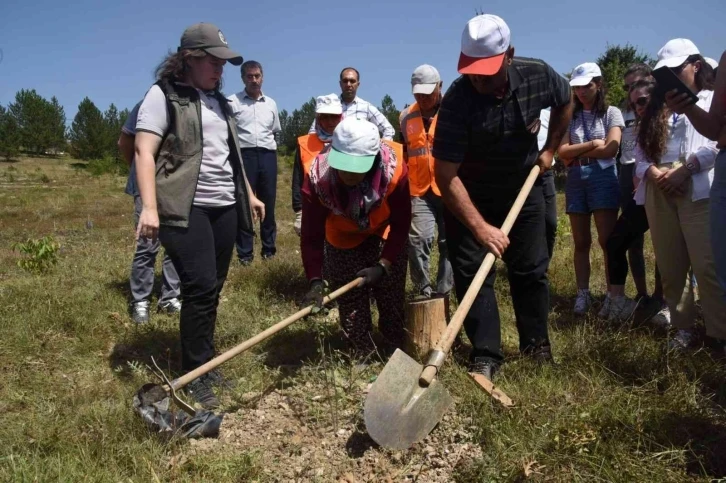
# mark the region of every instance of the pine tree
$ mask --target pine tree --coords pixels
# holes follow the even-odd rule
[[[14,118],[7,109],[0,105],[0,155],[8,161],[10,160],[18,154],[20,145],[20,131]]]
[[[629,44],[624,46],[608,44],[605,51],[596,61],[602,72],[607,90],[606,99],[609,105],[619,107],[623,105],[627,97],[627,93],[623,88],[623,77],[629,66],[636,63],[645,63],[653,66],[655,61],[646,54],[639,53],[637,48]]]
[[[75,157],[86,160],[93,159],[99,159],[105,154],[107,147],[106,123],[101,112],[87,96],[81,102],[78,107],[78,111],[74,118],[72,125],[69,131],[69,138],[71,146],[71,152]]]
[[[394,128],[395,130],[395,134],[394,139],[397,139],[400,132],[400,121],[399,123],[400,111],[396,107],[392,99],[389,95],[385,95],[382,101],[380,111]]]

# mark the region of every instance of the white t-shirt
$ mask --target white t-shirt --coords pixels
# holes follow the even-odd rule
[[[202,128],[202,161],[193,202],[194,205],[212,207],[228,206],[235,203],[235,189],[233,177],[233,169],[229,158],[228,127],[224,113],[217,99],[212,95],[208,95],[203,91],[197,89],[200,97]],[[148,131],[163,137],[169,126],[169,115],[165,96],[159,85],[154,85],[147,93],[139,109],[138,118],[136,126],[136,131]]]
[[[625,125],[621,111],[617,108],[613,106],[609,106],[605,116],[596,116],[590,111],[582,110],[574,114],[570,123],[570,127],[569,131],[571,144],[578,144],[591,141],[597,139],[605,140],[610,129],[614,127],[624,128]],[[611,158],[597,160],[601,168],[605,169],[615,164],[615,157]]]
[[[635,163],[635,149],[637,141],[636,124],[636,117],[633,111],[627,110],[629,111],[622,112],[625,126],[623,130],[620,149],[621,153],[620,162],[623,165],[627,165]]]

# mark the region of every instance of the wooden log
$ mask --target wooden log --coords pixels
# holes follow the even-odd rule
[[[433,298],[419,301],[413,301],[408,304],[406,316],[406,340],[404,346],[404,350],[412,357],[419,360],[423,360],[438,341],[446,328],[446,310],[445,303],[443,298]]]

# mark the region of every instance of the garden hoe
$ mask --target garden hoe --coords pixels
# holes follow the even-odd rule
[[[153,371],[162,384],[149,383],[140,388],[134,396],[133,404],[135,409],[150,426],[161,431],[178,431],[186,437],[216,437],[223,417],[206,410],[196,410],[177,396],[177,392],[182,388],[199,377],[208,373],[222,364],[261,342],[311,313],[314,306],[308,306],[280,322],[238,345],[177,379],[170,381],[152,358],[155,367]],[[360,276],[354,280],[332,292],[323,299],[324,305],[353,289],[361,286],[364,279]],[[184,412],[173,414],[169,411],[170,397]]]
[[[406,449],[427,436],[440,420],[453,401],[447,390],[436,377],[455,339],[472,304],[495,261],[495,255],[490,252],[486,256],[476,275],[441,338],[429,355],[425,367],[400,350],[396,350],[371,387],[364,404],[364,418],[367,430],[372,439],[385,448]],[[501,228],[504,233],[508,235],[540,171],[539,166],[534,166],[529,174]],[[484,378],[487,387],[481,385],[504,405],[511,405],[511,400]],[[478,384],[482,384],[476,377],[472,376]]]

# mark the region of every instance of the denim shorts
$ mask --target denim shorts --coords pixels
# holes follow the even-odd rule
[[[596,210],[610,209],[618,210],[620,200],[620,188],[615,165],[602,169],[598,162],[585,166],[572,166],[567,169],[567,175],[565,191],[566,195],[566,214],[574,213],[589,214]]]

